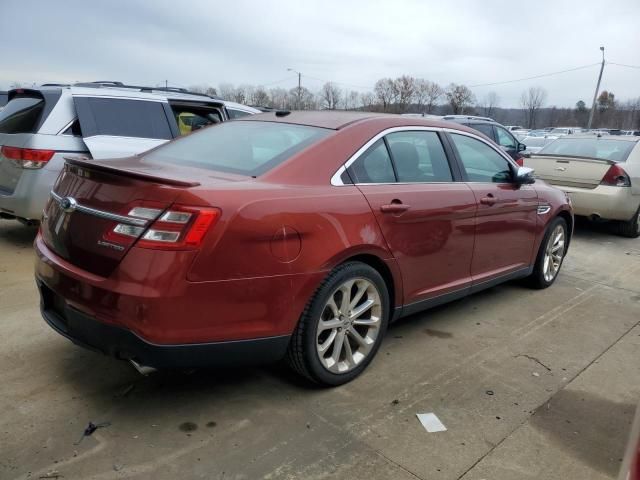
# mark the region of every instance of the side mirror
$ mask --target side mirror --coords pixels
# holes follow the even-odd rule
[[[519,167],[516,172],[515,179],[516,184],[531,184],[535,183],[534,170],[528,167]]]
[[[519,152],[526,150],[526,145],[522,143],[518,143],[517,150]]]

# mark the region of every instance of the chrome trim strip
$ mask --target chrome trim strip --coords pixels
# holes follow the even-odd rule
[[[551,206],[549,205],[541,205],[537,207],[537,212],[539,215],[543,215],[549,213],[550,209],[551,211]]]
[[[474,138],[484,143],[502,156],[510,165],[516,169],[519,167],[511,157],[507,153],[491,144],[481,137],[473,133],[446,127],[408,126],[403,126],[399,127],[392,127],[382,131],[377,134],[367,142],[350,157],[334,174],[331,178],[331,186],[352,186],[358,184],[344,184],[340,178],[343,172],[353,163],[370,147],[381,138],[388,134],[403,131],[431,131],[436,132],[443,131],[448,133],[464,135]],[[406,182],[404,183],[419,184],[430,183],[432,182]],[[398,182],[378,184],[376,185],[388,185],[393,184],[397,186]],[[461,183],[459,182],[437,182],[440,183]],[[465,182],[468,183],[487,183],[485,182]]]
[[[87,214],[129,225],[146,227],[148,220],[147,220],[120,215],[105,211],[89,207],[76,203],[74,210]],[[51,197],[60,205],[64,197],[62,197],[51,190]]]

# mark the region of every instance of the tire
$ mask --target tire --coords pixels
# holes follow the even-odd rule
[[[359,262],[348,262],[334,269],[320,285],[308,303],[292,336],[287,355],[287,362],[293,370],[315,383],[325,386],[337,386],[351,381],[363,372],[376,354],[380,346],[389,322],[390,301],[386,283],[378,271],[366,264]],[[353,316],[349,315],[353,307]],[[343,292],[348,292],[348,298]],[[362,310],[358,315],[358,308]]]
[[[567,250],[568,232],[567,222],[562,217],[556,217],[548,226],[537,255],[532,274],[528,277],[528,283],[532,288],[541,289],[547,288],[554,283],[559,272]],[[557,235],[561,228],[562,234],[561,256],[558,261],[558,257],[552,255],[549,259],[550,263],[553,259],[557,260],[548,266],[552,268],[548,268],[546,261],[547,254],[551,253],[549,250],[559,246],[557,243]]]
[[[639,208],[631,219],[627,221],[621,221],[616,224],[616,233],[622,236],[630,238],[636,238],[640,236],[640,206]]]

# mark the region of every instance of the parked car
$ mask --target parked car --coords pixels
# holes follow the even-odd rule
[[[571,135],[581,133],[582,129],[575,127],[556,127],[552,129],[548,132],[552,135],[556,136]]]
[[[63,166],[65,155],[80,154],[96,159],[128,156],[148,150],[182,134],[189,133],[192,127],[183,124],[186,115],[198,127],[249,114],[260,113],[256,109],[180,89],[162,89],[147,87],[130,87],[117,82],[102,82],[73,85],[53,85],[30,89],[16,89],[9,92],[9,102],[0,114],[0,218],[16,218],[26,223],[37,223],[55,180]]]
[[[625,130],[627,131],[623,131],[622,135],[639,136],[640,136],[640,130]]]
[[[6,104],[8,100],[8,93],[5,91],[0,91],[0,112],[2,109]]]
[[[620,136],[571,136],[559,138],[525,160],[525,165],[535,169],[539,177],[567,192],[571,198],[575,214],[585,216],[595,220],[616,220],[618,233],[633,238],[640,236],[640,145],[638,137]]]
[[[482,133],[502,147],[515,161],[522,165],[522,152],[526,149],[526,145],[520,142],[514,135],[512,131],[507,130],[507,128],[491,119],[485,117],[463,116],[446,116],[442,119],[449,120],[474,129]]]
[[[511,131],[515,130],[519,130],[524,129],[524,127],[516,125],[509,125],[511,126],[506,126],[504,127]]]
[[[44,318],[54,330],[79,344],[153,368],[267,362],[286,357],[296,371],[319,384],[338,385],[358,376],[375,356],[390,321],[512,279],[526,277],[535,288],[546,288],[554,282],[569,244],[574,219],[564,192],[534,180],[530,169],[518,167],[509,156],[482,135],[456,123],[360,112],[278,112],[248,117],[203,129],[138,156],[114,160],[69,159],[52,192],[35,245],[37,256],[36,275]]]
[[[522,139],[522,142],[525,143],[527,148],[522,152],[524,156],[538,153],[542,148],[553,141],[560,137],[558,137],[548,135],[543,137],[538,136],[534,137],[526,137]]]

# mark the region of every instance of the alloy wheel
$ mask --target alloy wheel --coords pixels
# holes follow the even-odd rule
[[[565,250],[565,231],[562,225],[557,225],[550,235],[545,251],[543,270],[544,278],[546,282],[551,282],[556,277],[561,265]]]
[[[376,342],[379,333],[382,320],[382,306],[380,294],[376,286],[369,280],[362,277],[345,281],[330,295],[321,313],[318,323],[316,337],[316,348],[318,356],[323,366],[332,373],[340,374],[348,372],[355,368],[368,356]]]

